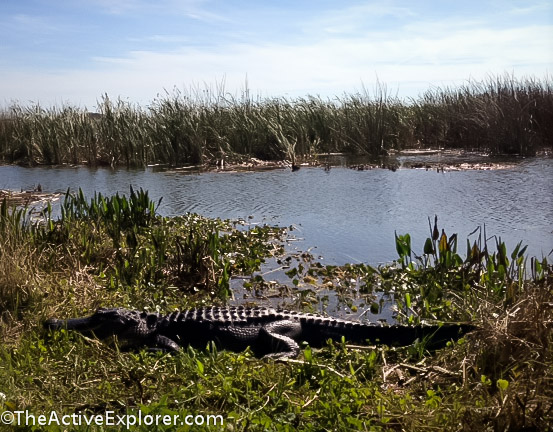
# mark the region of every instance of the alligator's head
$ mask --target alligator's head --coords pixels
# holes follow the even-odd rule
[[[54,319],[50,319],[45,322],[44,326],[49,329],[65,329],[77,331],[84,335],[91,336],[93,335],[100,339],[105,339],[114,336],[125,345],[140,345],[145,343],[145,341],[155,333],[157,327],[158,315],[144,312],[133,311],[121,308],[105,309],[107,308],[99,308],[95,313],[88,317],[70,319],[64,320]]]

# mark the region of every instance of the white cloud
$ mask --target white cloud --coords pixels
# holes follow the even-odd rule
[[[532,5],[526,5],[523,7],[517,7],[515,6],[509,9],[507,9],[507,13],[517,16],[524,15],[539,13],[540,12],[551,13],[552,5],[548,2],[543,2],[541,3],[537,3]]]
[[[391,13],[400,16],[412,14],[408,9],[383,9],[373,6],[365,9],[355,8],[313,19],[312,24],[326,23],[326,31],[314,38],[308,38],[296,43],[250,41],[239,44],[228,41],[201,47],[190,47],[177,35],[155,35],[148,38],[153,41],[166,42],[182,47],[166,52],[134,51],[119,57],[94,57],[94,68],[87,70],[60,70],[53,73],[14,70],[4,67],[0,72],[0,94],[8,100],[16,98],[22,101],[40,99],[47,103],[69,100],[92,107],[99,96],[106,92],[112,96],[120,95],[145,104],[165,89],[206,82],[212,84],[225,79],[228,91],[235,92],[242,88],[247,76],[252,94],[304,96],[310,94],[333,96],[359,89],[363,82],[370,90],[376,77],[392,91],[399,86],[400,95],[413,96],[432,85],[459,83],[469,78],[480,79],[492,74],[514,73],[518,75],[535,75],[540,79],[553,70],[553,25],[533,25],[491,30],[483,20],[426,22],[412,22],[407,25],[386,30],[361,29],[362,20],[350,19],[351,29],[335,27],[346,17]],[[121,7],[140,7],[142,1],[126,0]],[[201,2],[185,2],[186,8],[200,7]]]
[[[412,18],[417,15],[412,9],[405,7],[399,7],[391,5],[390,2],[372,2],[369,3],[326,11],[314,17],[306,22],[304,26],[304,31],[309,34],[318,34],[322,33],[335,34],[357,34],[366,30],[382,22],[383,18],[388,18],[401,19]]]
[[[155,1],[145,0],[81,0],[81,3],[88,7],[96,8],[106,14],[124,16],[130,17],[138,14],[147,16],[152,14],[159,15],[180,15],[202,21],[225,21],[225,18],[210,11],[209,0],[159,0]]]
[[[181,35],[171,34],[155,34],[150,36],[138,37],[132,37],[128,38],[129,41],[134,42],[152,42],[164,44],[173,44],[171,45],[180,44],[184,44],[192,42],[190,37],[185,36]]]
[[[56,20],[46,16],[36,14],[25,14],[21,13],[6,17],[2,25],[7,27],[11,33],[19,34],[27,36],[41,34],[41,35],[58,34],[69,31],[74,31],[77,27],[69,24],[57,22]]]
[[[85,0],[80,3],[84,3],[88,7],[97,8],[107,14],[120,15],[128,13],[132,11],[141,10],[144,6],[144,2],[140,0],[119,0],[115,1],[111,0]]]

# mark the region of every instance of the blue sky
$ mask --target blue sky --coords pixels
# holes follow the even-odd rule
[[[542,78],[553,74],[553,2],[546,0],[507,1],[494,0],[390,1],[306,0],[265,1],[209,0],[4,0],[0,5],[0,106],[15,100],[21,103],[36,102],[46,105],[69,103],[92,109],[103,93],[146,105],[158,95],[176,88],[183,90],[222,86],[232,95],[240,95],[246,84],[252,95],[296,97],[310,95],[331,97],[374,88],[377,80],[386,85],[389,91],[402,97],[416,96],[431,86],[451,86],[505,73]]]

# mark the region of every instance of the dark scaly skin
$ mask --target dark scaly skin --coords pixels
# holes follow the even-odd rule
[[[252,308],[240,307],[212,307],[177,311],[164,316],[155,313],[141,312],[121,308],[109,309],[98,309],[96,313],[88,317],[63,320],[49,319],[44,324],[46,328],[53,329],[65,328],[103,339],[115,336],[123,348],[130,349],[144,347],[154,350],[174,352],[189,345],[198,349],[204,349],[212,340],[218,348],[240,352],[250,347],[256,356],[277,358],[284,357],[296,357],[300,351],[298,343],[304,341],[313,347],[322,347],[328,339],[339,341],[344,337],[346,341],[359,344],[382,344],[398,346],[410,345],[418,339],[429,338],[428,348],[437,348],[473,329],[470,324],[450,324],[422,326],[378,326],[313,314],[259,307]]]

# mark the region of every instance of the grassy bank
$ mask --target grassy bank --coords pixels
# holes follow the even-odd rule
[[[402,100],[390,94],[383,85],[373,95],[363,94],[344,95],[331,100],[315,97],[297,98],[252,99],[247,92],[240,98],[231,97],[221,88],[186,94],[177,91],[155,100],[145,108],[119,99],[113,100],[106,95],[101,98],[94,114],[73,106],[51,107],[12,105],[0,114],[0,159],[6,163],[39,164],[79,164],[141,167],[157,163],[174,165],[208,163],[224,159],[228,162],[246,156],[269,160],[298,159],[320,153],[335,152],[380,155],[392,149],[437,147],[486,151],[493,153],[531,155],[538,150],[553,146],[553,85],[550,79],[518,79],[504,75],[481,82],[470,82],[458,88],[431,89],[413,100]]]
[[[520,430],[525,427],[546,430],[553,422],[553,346],[552,267],[546,260],[527,259],[522,244],[509,253],[500,239],[488,242],[484,233],[466,245],[466,256],[461,256],[456,235],[447,236],[434,222],[421,254],[413,254],[409,235],[396,235],[397,262],[377,268],[365,264],[337,267],[309,264],[290,275],[299,280],[338,280],[345,285],[359,277],[366,291],[387,291],[396,303],[400,322],[415,323],[423,319],[470,320],[480,329],[434,354],[425,351],[424,342],[403,349],[350,347],[340,343],[315,352],[306,347],[298,360],[280,363],[255,359],[248,353],[185,350],[179,355],[121,352],[98,341],[62,331],[48,334],[41,326],[45,318],[81,316],[103,305],[165,311],[199,305],[226,302],[230,275],[251,274],[267,256],[280,256],[283,251],[276,241],[283,231],[269,227],[237,231],[232,223],[192,215],[163,219],[156,214],[156,205],[144,191],[132,191],[128,197],[97,196],[87,199],[80,194],[65,197],[60,220],[48,220],[49,209],[45,209],[46,222],[40,223],[26,211],[3,205],[0,209],[0,411],[28,410],[37,416],[55,409],[58,414],[140,413],[154,415],[222,415],[224,427],[142,426],[131,430],[231,430],[235,431],[338,430]],[[123,427],[89,428],[83,427],[21,427],[14,430],[127,430]]]

